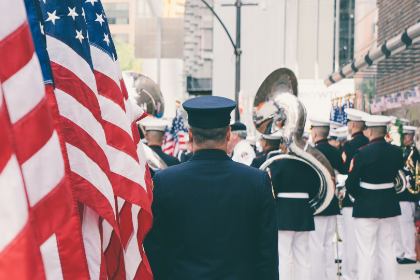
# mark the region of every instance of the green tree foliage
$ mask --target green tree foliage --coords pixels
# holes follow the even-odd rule
[[[119,39],[115,39],[114,41],[118,57],[118,59],[122,71],[131,70],[141,72],[141,69],[142,63],[141,59],[136,59],[134,55],[134,45],[123,41]]]

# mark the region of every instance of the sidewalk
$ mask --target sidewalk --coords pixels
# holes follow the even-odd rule
[[[402,265],[398,265],[398,279],[401,280],[418,280],[420,275],[415,274],[414,272],[416,269],[420,269],[420,263],[416,263],[418,264]]]

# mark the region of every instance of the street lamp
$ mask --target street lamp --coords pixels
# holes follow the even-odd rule
[[[232,44],[236,58],[235,79],[235,100],[237,104],[235,111],[235,121],[240,121],[238,98],[239,100],[240,82],[240,59],[242,51],[241,50],[241,46],[240,42],[241,38],[241,6],[255,6],[259,4],[255,3],[244,3],[240,0],[236,0],[235,4],[222,4],[222,6],[235,6],[237,11],[236,20],[236,45],[233,41],[227,29],[221,20],[210,5],[204,0],[201,0],[211,11],[220,23],[224,29],[228,36]]]

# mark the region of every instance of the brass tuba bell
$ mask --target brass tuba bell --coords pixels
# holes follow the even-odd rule
[[[304,143],[302,135],[306,120],[306,110],[304,106],[297,97],[298,93],[296,77],[292,71],[286,68],[281,68],[271,73],[264,81],[260,87],[254,99],[253,116],[254,125],[259,132],[263,134],[272,134],[283,128],[283,139],[288,149],[288,153],[275,156],[267,160],[259,169],[267,170],[270,164],[279,159],[284,158],[289,158],[304,162],[312,167],[319,176],[321,184],[317,195],[310,198],[310,203],[316,215],[321,212],[328,206],[334,195],[334,172],[331,165],[324,155],[315,148]]]

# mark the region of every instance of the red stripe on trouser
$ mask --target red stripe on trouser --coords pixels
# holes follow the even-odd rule
[[[64,117],[61,117],[62,129],[65,138],[64,139],[66,142],[76,147],[85,153],[91,160],[97,164],[100,168],[109,178],[110,174],[110,169],[109,165],[108,160],[103,150],[95,140],[84,130],[76,124],[70,120]]]
[[[13,150],[11,142],[11,137],[8,124],[7,123],[6,115],[7,113],[4,99],[3,97],[2,103],[3,101],[3,105],[0,108],[0,129],[1,133],[0,140],[0,174],[9,161],[13,152]]]
[[[138,229],[137,236],[139,247],[140,252],[142,259],[142,261],[136,273],[134,279],[139,280],[146,280],[153,279],[152,272],[146,255],[144,251],[142,246],[144,239],[146,235],[150,230],[153,222],[153,218],[151,214],[143,209],[141,209],[138,215]]]
[[[17,72],[22,68],[30,61],[34,54],[34,49],[33,45],[32,38],[29,27],[26,19],[25,22],[17,29],[12,33],[0,41],[0,79],[3,83]]]
[[[125,153],[131,156],[135,160],[139,163],[136,147],[132,139],[128,133],[124,130],[118,126],[106,121],[103,121],[103,127],[105,132],[106,138],[108,144],[116,149]]]
[[[35,235],[28,220],[27,224],[25,226],[15,238],[0,253],[0,279],[38,280],[45,279],[45,275],[41,255],[39,250],[39,246],[36,240]]]
[[[31,209],[33,214],[35,227],[38,239],[40,244],[44,243],[47,239],[69,219],[71,215],[72,207],[70,199],[69,200],[70,195],[67,183],[67,178],[64,176],[59,184],[45,196],[35,205]]]
[[[54,77],[55,84],[55,88],[63,91],[71,96],[77,100],[81,104],[90,111],[99,123],[102,123],[102,118],[98,99],[94,92],[77,76],[73,72],[62,66],[51,61],[51,65]]]
[[[113,210],[108,199],[94,186],[88,181],[74,172],[70,172],[70,178],[74,192],[75,199],[80,202],[84,204],[90,208],[103,218],[115,229],[119,238],[120,235],[118,227]]]
[[[50,139],[54,131],[54,127],[49,106],[46,98],[43,98],[34,109],[13,125],[13,128],[16,139],[17,153],[18,160],[20,164],[24,163],[44,146]]]
[[[124,98],[120,88],[119,85],[116,84],[114,80],[104,74],[100,72],[95,70],[94,72],[97,83],[98,90],[98,94],[99,94],[111,100],[119,106],[120,106],[123,111],[126,112]],[[114,65],[110,65],[110,67],[114,67]]]
[[[64,280],[89,280],[90,278],[83,240],[81,226],[81,220],[79,214],[82,215],[82,212],[79,212],[78,203],[73,203],[73,207],[74,211],[71,217],[66,224],[61,227],[56,233],[57,244],[60,257],[61,267]]]

